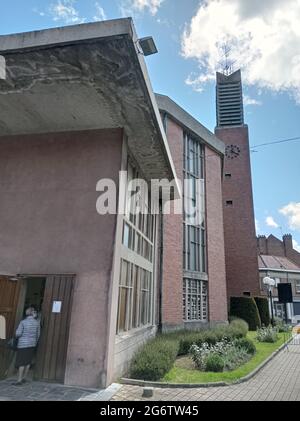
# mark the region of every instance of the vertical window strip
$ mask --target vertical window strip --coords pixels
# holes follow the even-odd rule
[[[183,283],[183,319],[186,321],[207,321],[207,283],[203,281],[195,279],[184,278]]]
[[[142,327],[151,324],[152,320],[152,305],[154,294],[153,278],[152,273],[123,259],[121,261],[121,268],[119,290],[117,333],[128,331],[134,328]]]

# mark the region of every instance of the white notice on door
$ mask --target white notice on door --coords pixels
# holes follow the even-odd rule
[[[59,313],[61,312],[61,308],[62,302],[60,301],[53,301],[52,309],[52,313]]]

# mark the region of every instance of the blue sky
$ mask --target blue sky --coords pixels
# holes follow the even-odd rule
[[[263,0],[184,0],[15,0],[7,1],[1,0],[0,35],[91,21],[129,16],[133,16],[139,37],[153,35],[160,54],[146,58],[154,90],[170,96],[211,130],[215,127],[215,90],[214,73],[222,56],[222,45],[227,44],[231,46],[231,58],[236,67],[242,67],[246,100],[245,119],[249,126],[251,146],[289,138],[300,137],[300,32],[298,23],[300,18],[300,0]],[[300,141],[258,148],[251,155],[256,220],[259,234],[274,234],[280,237],[281,233],[291,232],[300,249],[300,164]]]

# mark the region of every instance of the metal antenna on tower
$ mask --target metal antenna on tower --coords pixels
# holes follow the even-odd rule
[[[222,55],[222,57],[219,63],[222,68],[222,73],[227,76],[231,75],[234,71],[234,65],[236,61],[231,60],[230,58],[231,48],[226,41],[221,47]]]

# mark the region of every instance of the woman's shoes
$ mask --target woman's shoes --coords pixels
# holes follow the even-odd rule
[[[21,381],[17,381],[12,383],[12,385],[16,386],[20,386],[28,382],[26,379],[22,379]]]
[[[12,385],[15,386],[19,386],[23,385],[23,381],[16,381],[18,382],[13,382]]]

